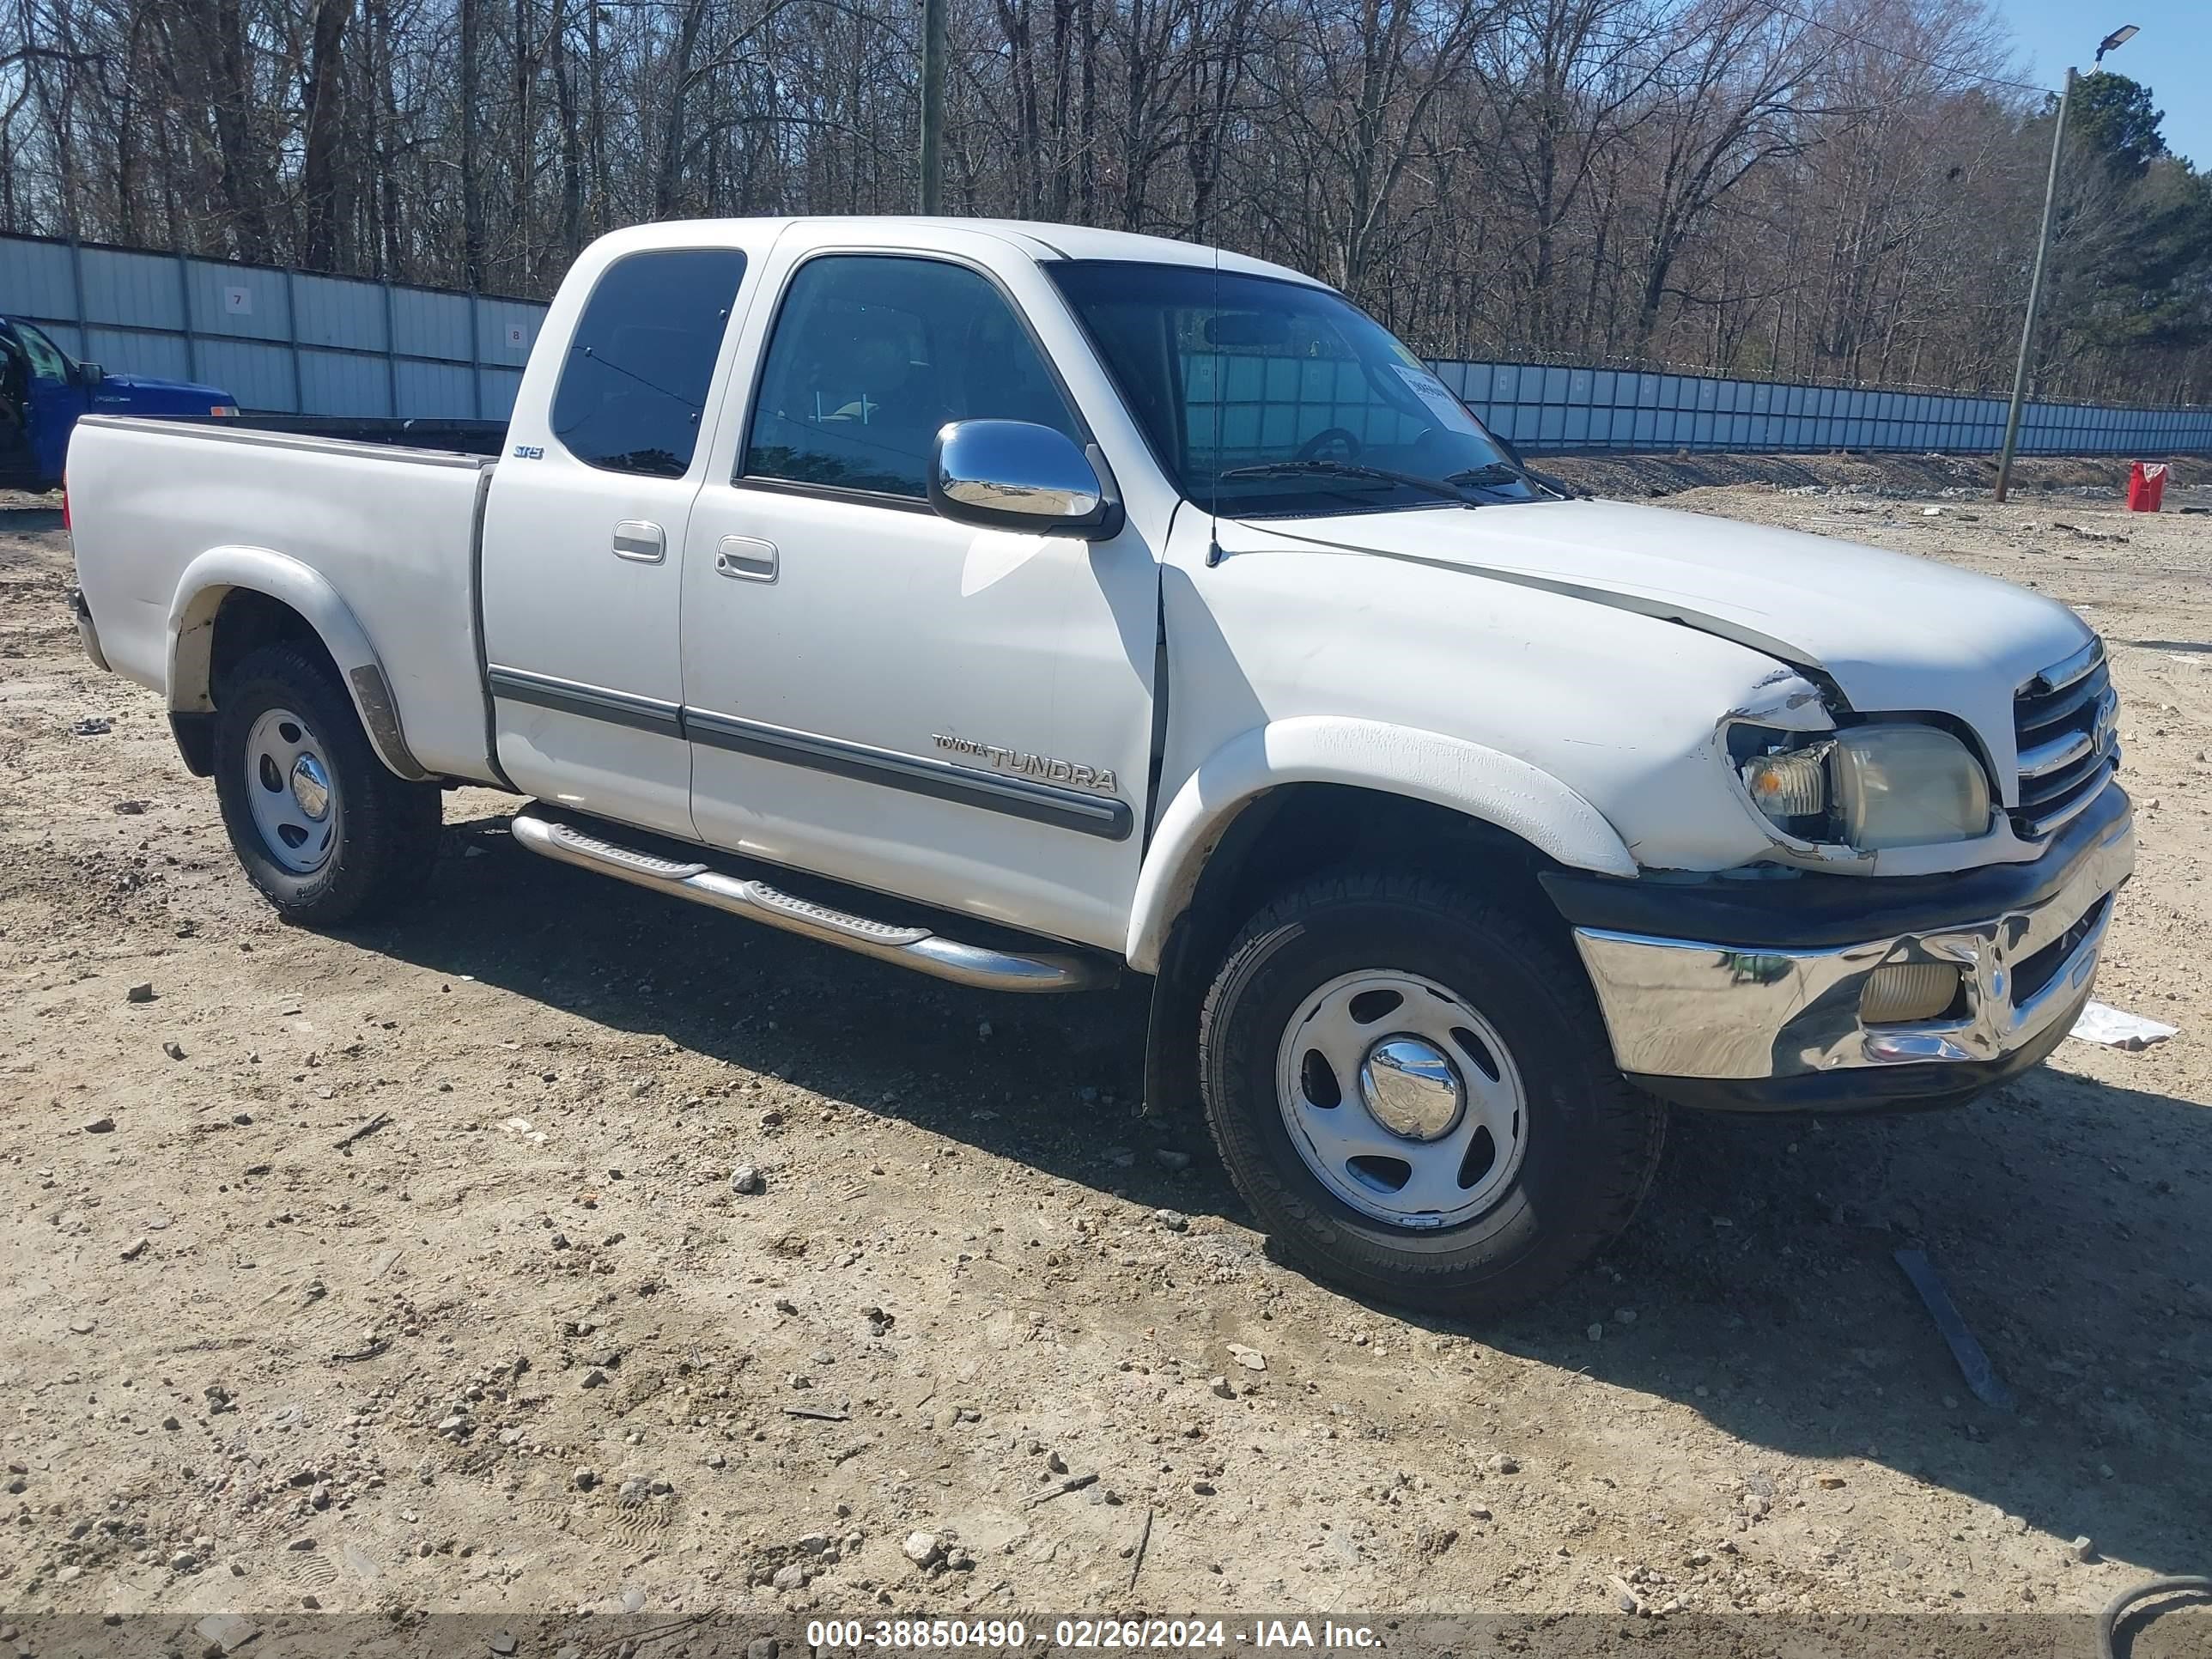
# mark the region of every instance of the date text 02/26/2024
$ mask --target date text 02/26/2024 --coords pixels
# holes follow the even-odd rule
[[[1218,1650],[1229,1647],[1317,1651],[1352,1651],[1377,1645],[1370,1626],[1300,1620],[1224,1620],[1219,1619],[1059,1619],[1052,1623],[1052,1647],[1061,1650]],[[1024,1621],[1009,1620],[811,1620],[805,1630],[808,1645],[817,1652],[908,1651],[1018,1649],[1029,1644],[1031,1631]]]

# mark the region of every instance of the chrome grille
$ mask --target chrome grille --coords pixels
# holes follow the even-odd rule
[[[2014,695],[2014,719],[2019,761],[2019,804],[2011,813],[2017,835],[2035,840],[2054,832],[2091,803],[2117,769],[2119,755],[2117,739],[2118,697],[2111,684],[2101,641],[2094,641],[2083,652],[2039,674]]]

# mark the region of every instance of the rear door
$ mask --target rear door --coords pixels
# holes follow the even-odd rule
[[[711,412],[719,406],[732,327],[769,230],[730,224],[698,228],[727,239],[685,246],[640,246],[672,227],[599,244],[556,302],[520,391],[507,448],[490,486],[483,532],[483,629],[498,760],[519,789],[599,816],[690,837],[690,759],[680,722],[679,617],[684,537],[709,446]]]

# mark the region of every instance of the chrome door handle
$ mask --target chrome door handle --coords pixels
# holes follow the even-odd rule
[[[661,526],[650,521],[623,520],[613,527],[612,550],[617,557],[633,562],[658,564],[665,562],[666,536]]]
[[[776,580],[779,568],[779,551],[774,544],[750,538],[730,536],[723,538],[717,543],[714,568],[720,575],[772,584]]]

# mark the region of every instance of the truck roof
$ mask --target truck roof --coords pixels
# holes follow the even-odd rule
[[[610,233],[604,240],[617,244],[618,251],[710,244],[742,227],[745,240],[755,243],[796,228],[810,239],[830,243],[896,228],[907,234],[932,228],[989,235],[1015,246],[1041,263],[1059,260],[1115,260],[1213,268],[1325,287],[1316,279],[1294,269],[1202,245],[1140,234],[1042,222],[942,216],[884,215],[695,219],[647,223]]]

